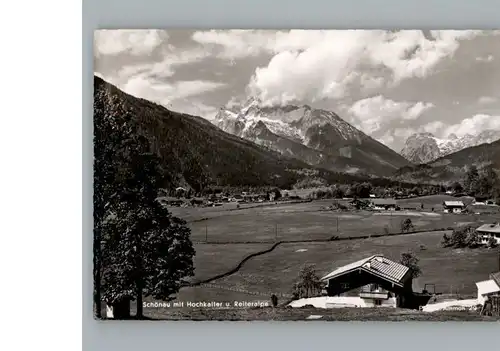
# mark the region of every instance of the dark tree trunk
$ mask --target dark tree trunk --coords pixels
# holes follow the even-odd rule
[[[116,319],[129,319],[130,317],[130,300],[127,298],[124,299],[116,302],[111,305],[113,309],[113,318]]]
[[[94,274],[93,278],[94,282],[94,312],[95,318],[100,319],[102,318],[101,307],[101,273],[100,275],[101,269],[101,245],[100,230],[96,229],[94,231],[94,255],[93,260],[94,268]]]
[[[136,313],[136,319],[143,319],[143,275],[144,273],[142,263],[142,247],[141,236],[136,232],[136,266],[137,274],[135,282],[136,288],[136,300],[137,304]]]
[[[136,297],[137,305],[136,314],[136,318],[141,319],[143,318],[143,300],[142,295],[143,291],[142,284],[142,277],[136,280]]]

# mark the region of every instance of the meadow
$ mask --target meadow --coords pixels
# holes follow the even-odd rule
[[[253,253],[268,249],[277,241],[287,240],[296,242],[279,244],[272,252],[250,258],[237,272],[200,286],[182,288],[175,301],[268,301],[272,293],[280,295],[280,303],[286,302],[302,265],[306,263],[314,264],[319,275],[323,276],[338,267],[374,254],[382,254],[393,260],[398,260],[402,252],[412,249],[418,257],[422,275],[414,280],[414,290],[421,291],[426,284],[435,284],[435,292],[454,298],[476,297],[476,281],[487,279],[490,273],[498,270],[498,251],[484,248],[474,249],[458,249],[442,248],[440,242],[443,234],[452,232],[437,229],[448,229],[470,224],[490,223],[500,220],[500,215],[444,214],[441,207],[442,201],[452,198],[445,196],[432,196],[418,199],[398,200],[399,206],[416,209],[393,212],[352,211],[337,212],[326,209],[334,200],[321,200],[303,203],[269,204],[237,209],[231,205],[212,208],[174,208],[171,213],[186,219],[191,229],[196,252],[194,281],[200,281],[226,272],[237,266],[243,258]],[[401,230],[401,221],[409,217],[418,233],[397,235]],[[362,239],[354,238],[373,234],[390,236]],[[353,240],[328,241],[334,235]],[[313,239],[325,242],[300,242]],[[417,210],[423,204],[424,210]]]
[[[232,203],[221,207],[197,208],[173,208],[172,213],[186,220],[191,228],[193,242],[274,242],[280,240],[326,240],[334,235],[339,237],[372,235],[390,233],[397,233],[401,231],[401,222],[407,218],[411,219],[415,230],[420,231],[443,229],[476,223],[488,223],[500,220],[500,214],[444,214],[441,203],[454,197],[438,195],[414,199],[398,200],[398,205],[404,208],[410,208],[415,210],[389,211],[385,212],[363,211],[347,211],[339,212],[326,209],[333,204],[334,200],[321,200],[300,203],[270,204],[250,205],[242,206],[238,210]],[[471,200],[464,199],[467,204]],[[424,209],[420,209],[423,203]]]
[[[447,294],[457,294],[463,297],[472,296],[476,293],[475,282],[487,279],[489,274],[498,268],[498,255],[497,250],[484,249],[462,249],[456,250],[440,247],[440,240],[445,232],[429,232],[400,236],[322,243],[302,243],[282,244],[270,253],[252,258],[236,273],[213,283],[242,289],[250,291],[267,291],[271,293],[289,293],[302,265],[306,263],[315,264],[319,275],[324,276],[336,268],[375,254],[382,254],[395,261],[399,260],[400,254],[408,250],[412,250],[420,260],[419,265],[423,274],[414,281],[414,290],[419,291],[423,289],[426,284],[435,284],[436,292]]]

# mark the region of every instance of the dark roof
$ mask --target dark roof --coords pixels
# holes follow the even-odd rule
[[[396,205],[396,200],[394,199],[387,199],[381,198],[383,199],[374,199],[372,200],[375,205]]]
[[[444,206],[451,207],[463,207],[465,206],[463,202],[461,201],[444,201]]]
[[[175,197],[165,196],[167,197],[163,197],[159,198],[161,200],[171,202],[181,202],[185,200]]]
[[[495,281],[498,286],[500,286],[500,271],[495,273],[490,274],[490,278]]]
[[[401,264],[388,259],[382,255],[376,255],[351,263],[339,268],[320,279],[323,281],[338,277],[356,270],[363,270],[367,272],[381,277],[398,285],[402,285],[404,277],[409,270],[409,268]]]

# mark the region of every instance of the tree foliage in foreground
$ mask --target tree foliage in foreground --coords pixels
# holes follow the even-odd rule
[[[194,274],[193,261],[194,251],[190,238],[190,231],[183,220],[173,216],[156,200],[163,181],[163,173],[158,156],[152,152],[148,140],[143,137],[132,121],[131,113],[125,109],[119,100],[113,100],[113,96],[96,96],[94,103],[94,221],[94,272],[96,291],[96,301],[103,300],[110,305],[125,300],[137,300],[137,317],[142,317],[142,296],[151,296],[156,299],[169,300],[179,289],[184,278]],[[106,90],[99,93],[106,95]]]

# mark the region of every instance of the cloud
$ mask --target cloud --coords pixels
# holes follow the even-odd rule
[[[408,128],[396,128],[387,130],[382,136],[376,139],[385,145],[394,150],[399,151],[406,140],[412,135],[419,132],[417,129],[406,127]]]
[[[169,108],[175,111],[192,115],[202,117],[208,120],[212,120],[214,118],[218,111],[217,107],[207,105],[200,101],[194,101],[190,99],[181,99],[183,100],[178,100],[171,104]]]
[[[394,86],[403,80],[414,77],[423,78],[432,73],[440,62],[452,56],[458,48],[461,40],[467,40],[481,34],[481,31],[432,31],[427,36],[421,31],[336,30],[254,31],[247,30],[227,31],[214,31],[194,32],[192,39],[201,44],[219,58],[231,60],[267,53],[273,56],[266,66],[257,68],[249,83],[249,92],[259,98],[266,104],[285,104],[298,100],[315,101],[328,98],[342,98],[348,94],[348,88],[352,86],[362,89],[378,88],[387,85]]]
[[[146,55],[150,53],[161,44],[167,41],[169,37],[167,31],[157,30],[96,30],[94,33],[94,48],[96,56],[103,55],[119,55],[125,53],[131,55]]]
[[[419,127],[418,132],[425,132],[430,133],[434,135],[439,135],[440,133],[446,126],[443,122],[439,121],[434,121]]]
[[[273,45],[270,41],[277,34],[276,32],[257,30],[258,31],[240,30],[212,30],[208,31],[197,31],[192,36],[192,40],[198,43],[203,44],[208,51],[213,51],[216,57],[229,60],[239,59],[250,56],[256,56],[264,52],[273,50]]]
[[[348,109],[348,113],[353,117],[355,123],[366,133],[370,135],[380,130],[385,126],[397,120],[414,120],[421,116],[426,111],[435,106],[431,103],[421,102],[413,102],[403,101],[397,102],[390,99],[387,99],[380,95],[363,99],[356,102]]]
[[[139,98],[143,98],[168,106],[177,100],[195,96],[206,92],[216,90],[226,85],[223,83],[197,80],[193,81],[180,81],[170,84],[161,81],[149,79],[141,75],[131,77],[123,87],[124,91]]]
[[[166,31],[160,30],[102,30],[95,33],[95,44],[96,50],[95,65],[95,74],[132,95],[166,105],[184,98],[215,90],[225,85],[224,83],[199,80],[189,80],[173,82],[173,77],[177,68],[181,66],[198,62],[211,54],[201,47],[177,48],[168,43],[169,35]]]
[[[490,104],[495,102],[499,100],[498,99],[497,97],[487,96],[483,96],[479,98],[478,101],[479,104]]]
[[[461,122],[451,126],[447,127],[445,131],[445,135],[455,134],[460,137],[466,135],[466,134],[477,135],[486,130],[495,129],[500,129],[500,116],[496,115],[477,114],[477,115],[465,119]]]
[[[143,75],[152,78],[165,78],[172,77],[175,73],[174,69],[182,65],[191,64],[199,61],[206,57],[206,52],[198,49],[192,49],[194,50],[169,52],[159,61],[153,61],[149,60],[148,62],[131,64],[124,66],[116,72],[115,76],[117,80],[125,82],[138,75]]]
[[[490,62],[494,60],[494,56],[490,54],[491,55],[489,55],[485,57],[476,57],[476,61],[485,62]]]

